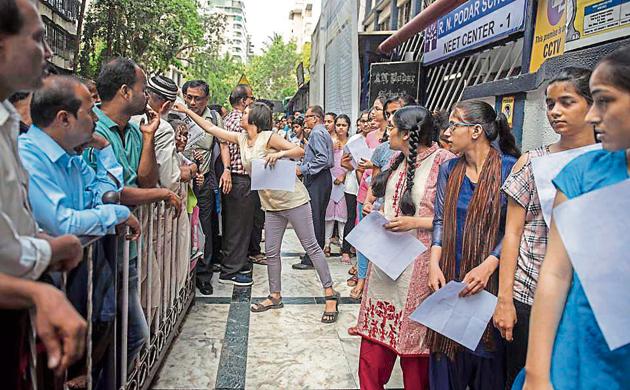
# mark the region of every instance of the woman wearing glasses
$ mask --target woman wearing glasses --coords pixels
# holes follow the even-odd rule
[[[496,273],[504,231],[508,199],[501,192],[501,187],[520,154],[504,114],[497,114],[489,104],[481,101],[468,101],[455,104],[450,116],[450,127],[445,133],[452,146],[451,151],[461,156],[441,165],[438,179],[433,226],[433,236],[429,269],[429,287],[435,292],[449,281],[458,280],[466,284],[459,296],[470,296],[485,289],[496,295],[498,287]],[[428,332],[427,341],[431,352],[430,379],[433,387],[441,389],[464,389],[468,387],[476,389],[504,390],[504,345],[499,333],[490,323],[476,349],[472,351],[433,331]],[[498,150],[492,143],[498,139]]]

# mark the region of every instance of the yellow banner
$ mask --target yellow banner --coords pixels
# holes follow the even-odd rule
[[[530,73],[536,72],[545,60],[559,55],[563,54],[565,49],[566,31],[567,0],[540,0],[538,5],[535,30],[530,65]]]
[[[504,113],[508,121],[508,123],[511,129],[513,126],[513,122],[514,106],[515,100],[514,96],[506,96],[502,98],[501,111],[503,113]]]

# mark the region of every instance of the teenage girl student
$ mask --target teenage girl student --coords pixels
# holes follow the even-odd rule
[[[376,177],[381,171],[388,168],[391,160],[397,151],[392,150],[388,141],[389,134],[386,129],[379,141],[380,143],[375,149],[370,161],[366,161],[362,164],[364,168],[372,170],[372,177]],[[386,122],[386,127],[393,127],[392,119],[395,112],[399,109],[403,107],[416,104],[414,98],[409,95],[393,95],[386,99],[383,108],[384,118]],[[356,287],[351,291],[351,296],[361,297],[367,271],[367,262],[362,263],[366,268],[360,268],[357,277],[357,282]],[[372,193],[371,188],[369,188],[365,197],[362,210],[362,217],[372,211],[373,204],[377,199]]]
[[[252,305],[251,312],[257,312],[282,308],[281,285],[281,268],[280,247],[288,222],[292,225],[303,247],[312,260],[324,289],[326,303],[321,322],[332,323],[337,321],[339,294],[331,288],[333,284],[328,265],[322,250],[317,243],[315,236],[308,192],[296,175],[295,191],[258,190],[262,207],[265,211],[265,243],[268,262],[268,271],[270,295],[263,301]],[[304,150],[271,131],[272,118],[270,109],[264,103],[254,103],[245,109],[241,125],[247,132],[239,133],[226,131],[205,120],[184,106],[177,104],[173,108],[187,115],[207,132],[228,142],[239,144],[244,168],[251,173],[252,160],[265,159],[272,167],[278,159],[285,158],[300,159],[304,154]]]
[[[334,157],[334,166],[330,169],[333,176],[333,186],[341,186],[345,185],[347,170],[341,166],[344,148],[348,140],[348,134],[350,126],[350,120],[348,116],[344,114],[337,115],[334,122],[336,138],[335,136],[333,147]],[[331,195],[326,211],[325,236],[325,242],[324,253],[329,257],[331,253],[330,245],[335,223],[338,223],[338,231],[340,248],[343,246],[344,234],[344,228],[348,217],[345,196],[344,196],[336,202]],[[351,264],[349,258],[342,257],[342,260],[347,260],[347,264]]]
[[[389,379],[395,362],[398,356],[403,371],[404,387],[408,389],[428,389],[429,351],[425,342],[427,328],[409,319],[410,315],[430,293],[427,282],[428,272],[429,250],[416,259],[395,281],[390,278],[377,267],[370,267],[358,319],[357,332],[362,338],[359,368],[360,385],[362,389],[383,389]],[[372,190],[376,197],[384,197],[384,215],[389,221],[385,228],[397,232],[411,232],[428,247],[431,240],[434,204],[439,166],[445,161],[456,156],[440,148],[433,140],[436,132],[430,112],[420,106],[409,106],[399,109],[393,116],[393,125],[389,138],[391,148],[400,152],[387,170],[376,176],[372,183]]]
[[[348,236],[355,226],[357,217],[357,197],[359,189],[359,182],[355,168],[352,164],[352,159],[351,155],[346,153],[342,157],[341,166],[347,170],[345,185],[345,198],[346,202],[348,219],[344,228],[344,237]],[[362,111],[356,123],[357,127],[357,133],[349,138],[348,142],[352,142],[355,138],[364,137],[371,131],[368,111]],[[342,247],[342,262],[347,263],[351,263],[351,253],[352,249],[349,243],[344,240]],[[352,276],[347,280],[348,286],[353,287],[356,285],[357,266],[353,265],[348,272]]]
[[[555,223],[552,219],[546,253],[540,274],[530,321],[531,325],[527,359],[525,370],[527,376],[523,389],[537,389],[627,389],[630,366],[630,344],[610,351],[587,298],[579,277],[573,270],[567,251]],[[575,197],[630,179],[630,47],[626,46],[604,57],[595,68],[590,80],[590,88],[593,98],[593,104],[586,117],[587,121],[594,126],[597,138],[602,144],[604,150],[588,152],[570,162],[553,181],[558,192],[555,199],[556,207]],[[612,239],[620,240],[627,239],[627,229]],[[613,299],[628,300],[630,296],[620,294]],[[617,265],[627,269],[630,258],[625,256],[626,264]],[[520,376],[515,383],[514,388],[520,388]],[[594,245],[585,241],[582,245]]]
[[[520,154],[505,116],[497,113],[490,105],[482,101],[468,101],[455,104],[450,116],[450,126],[445,133],[452,147],[451,151],[460,156],[441,165],[438,179],[429,274],[429,286],[434,292],[450,281],[457,280],[467,284],[459,295],[470,296],[485,289],[496,295],[498,286],[496,271],[498,266],[508,200],[501,193],[501,187]],[[433,331],[428,331],[428,341],[431,352],[430,380],[433,389],[466,389],[503,390],[505,382],[504,373],[504,344],[499,332],[489,323],[476,351],[472,351]],[[498,139],[498,149],[491,145]]]
[[[383,98],[380,97],[376,99],[370,112],[370,125],[373,130],[366,135],[366,143],[370,149],[374,149],[379,145],[387,127],[387,122],[384,117],[383,104]],[[359,220],[361,220],[363,215],[363,205],[366,199],[372,177],[371,161],[362,160],[359,165],[356,171],[360,178],[359,182],[360,184],[357,199]],[[357,253],[357,274],[358,280],[356,285],[351,291],[350,296],[355,299],[361,299],[365,279],[367,275],[368,259],[360,253]]]
[[[518,372],[524,367],[527,351],[530,313],[540,269],[547,247],[548,229],[544,219],[530,159],[589,145],[595,143],[593,127],[584,119],[592,103],[588,82],[591,74],[590,70],[574,68],[567,68],[549,83],[545,93],[547,118],[554,131],[561,136],[558,142],[529,151],[520,157],[502,188],[503,192],[508,196],[508,207],[505,232],[499,268],[499,285],[498,302],[493,319],[503,338],[507,340],[506,347],[506,385],[510,388]]]

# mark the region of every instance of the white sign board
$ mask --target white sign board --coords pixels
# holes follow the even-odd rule
[[[491,42],[498,40],[523,29],[527,0],[469,0],[432,24],[425,31],[423,63],[428,64],[434,63],[464,52],[483,46]]]

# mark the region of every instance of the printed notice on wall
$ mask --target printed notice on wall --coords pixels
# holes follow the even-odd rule
[[[566,0],[569,11],[568,16],[569,20],[567,34],[567,42],[566,49],[571,50],[613,39],[630,34],[630,0]]]
[[[526,1],[522,0],[470,0],[465,3],[438,20],[427,28],[425,32],[423,63],[428,64],[434,63],[464,52],[480,47],[523,29]]]

